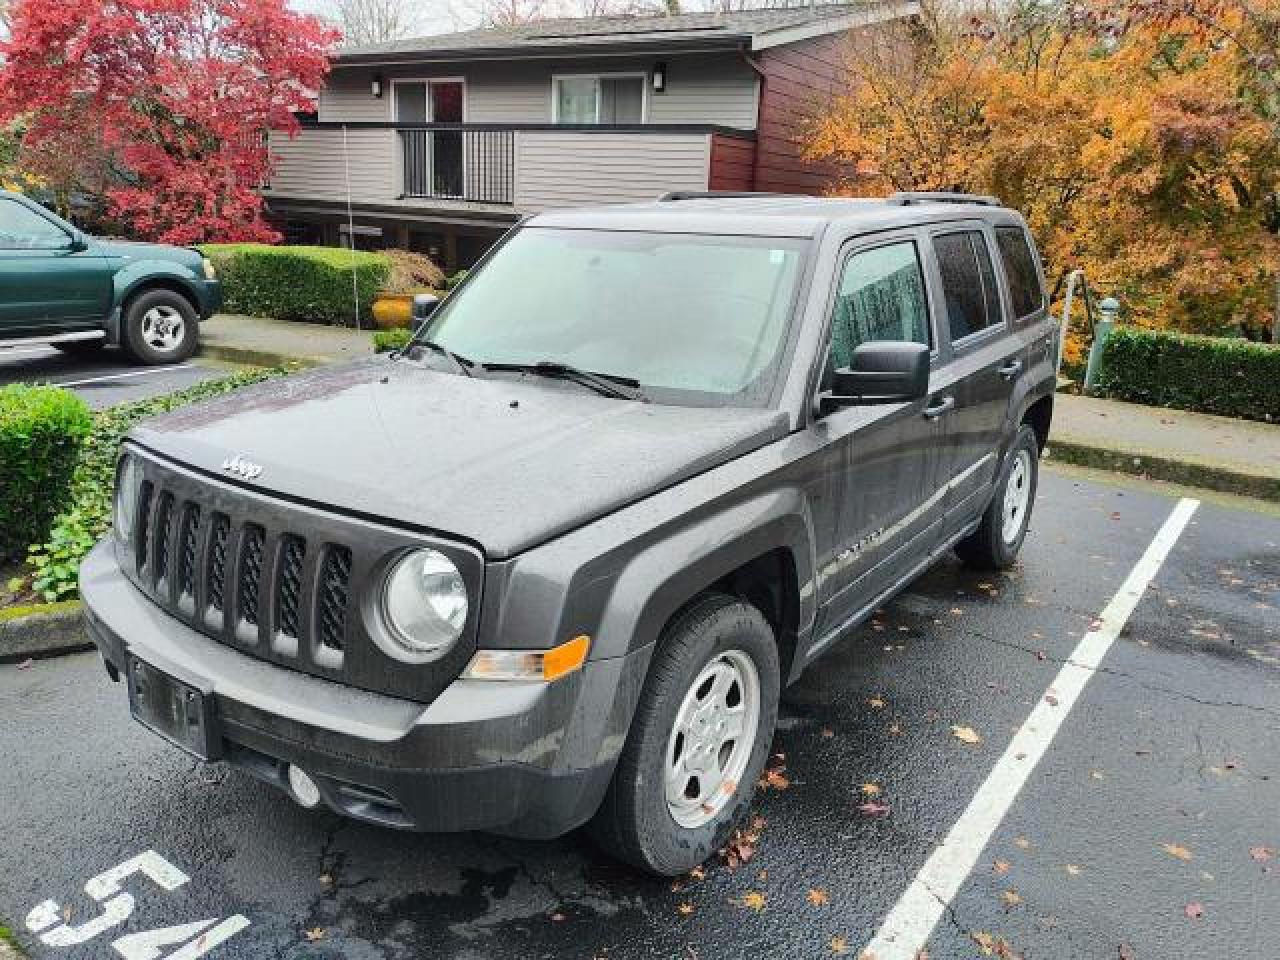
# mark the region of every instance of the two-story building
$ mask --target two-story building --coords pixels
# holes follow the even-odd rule
[[[449,269],[472,264],[519,217],[555,207],[652,199],[669,191],[736,190],[818,194],[840,171],[804,161],[798,139],[807,119],[842,89],[844,55],[851,32],[919,12],[916,2],[868,2],[713,13],[550,20],[521,26],[483,29],[342,50],[319,97],[317,113],[295,138],[272,137],[277,166],[265,193],[270,211],[291,241],[378,247],[393,246],[431,253]]]

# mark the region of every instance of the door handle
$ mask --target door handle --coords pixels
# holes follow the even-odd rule
[[[954,408],[956,404],[954,396],[948,395],[926,407],[923,411],[923,416],[928,419],[933,420],[942,416]]]
[[[998,368],[999,375],[1006,380],[1010,380],[1017,376],[1023,369],[1023,361],[1020,359],[1013,359],[1004,365]]]

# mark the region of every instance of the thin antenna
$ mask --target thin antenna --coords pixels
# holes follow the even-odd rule
[[[348,225],[348,240],[353,292],[353,300],[355,309],[354,323],[356,330],[360,328],[359,311],[360,307],[355,252],[355,233],[353,217],[348,144],[347,125],[343,124],[342,128],[347,217]]]

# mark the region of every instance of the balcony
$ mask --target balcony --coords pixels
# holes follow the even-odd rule
[[[673,190],[749,189],[755,141],[753,132],[702,125],[585,126],[538,124],[467,124],[311,123],[292,138],[273,134],[270,145],[277,161],[267,196],[274,200],[326,202],[423,210],[519,215],[567,206],[647,200]]]

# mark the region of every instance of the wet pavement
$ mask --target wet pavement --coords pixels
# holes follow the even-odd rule
[[[117,348],[104,348],[99,354],[76,357],[47,346],[30,346],[15,348],[0,348],[0,386],[12,383],[36,383],[62,385],[74,391],[95,409],[176,391],[205,380],[227,375],[229,367],[198,360],[170,366],[147,367],[133,361]]]
[[[194,764],[130,722],[123,688],[110,684],[93,654],[0,669],[0,919],[12,926],[35,957],[212,957],[571,958],[856,957],[958,817],[1177,503],[1140,483],[1098,483],[1074,473],[1046,471],[1021,564],[1007,575],[977,575],[947,560],[816,664],[788,696],[774,747],[772,786],[757,796],[752,856],[734,868],[719,860],[675,883],[644,878],[602,856],[581,836],[536,843],[476,835],[426,836],[395,833],[308,811],[237,771]],[[1280,517],[1204,502],[1187,527],[927,942],[928,957],[1248,958],[1276,957],[1280,905]],[[50,948],[20,928],[29,911],[48,898],[69,932],[100,912],[83,887],[90,878],[150,849],[190,877],[171,891],[139,874],[121,882],[137,903],[128,920],[78,945]],[[178,925],[176,950],[118,937]],[[966,726],[981,739],[966,744],[954,732]]]

